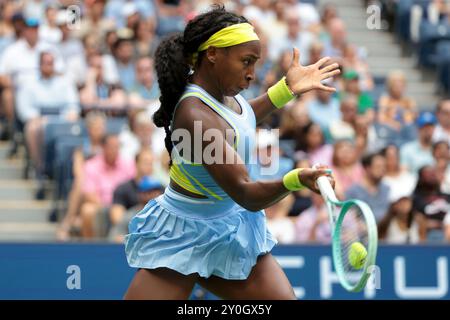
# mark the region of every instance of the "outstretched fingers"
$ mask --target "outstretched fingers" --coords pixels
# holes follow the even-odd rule
[[[330,72],[339,68],[339,64],[338,63],[334,63],[332,64],[327,66],[319,70],[322,72],[325,73]]]
[[[319,68],[321,67],[331,60],[331,58],[329,57],[325,57],[323,58],[322,58],[314,64],[315,66]]]
[[[321,80],[323,80],[329,78],[330,78],[339,74],[340,74],[340,69],[337,69],[330,72],[324,73],[321,76]]]

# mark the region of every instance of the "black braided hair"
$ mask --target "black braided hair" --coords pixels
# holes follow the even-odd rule
[[[231,25],[248,22],[245,18],[230,12],[226,11],[223,5],[214,5],[210,11],[197,16],[187,24],[184,33],[176,33],[163,40],[158,47],[155,53],[155,67],[161,93],[160,100],[161,104],[159,109],[154,113],[153,120],[157,127],[164,127],[166,134],[165,145],[170,157],[173,147],[171,139],[170,122],[172,118],[175,107],[184,91],[188,81],[188,76],[191,69],[190,63],[193,53],[195,53],[200,45],[208,39],[211,35],[224,28]],[[201,63],[204,52],[203,50],[198,56],[195,68],[197,68]]]

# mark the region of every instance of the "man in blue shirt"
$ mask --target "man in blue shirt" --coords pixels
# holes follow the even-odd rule
[[[424,166],[434,164],[434,160],[432,154],[432,138],[437,120],[434,114],[427,111],[420,114],[416,121],[418,129],[418,140],[414,140],[403,145],[400,150],[400,163],[404,166],[412,173],[417,174],[419,169]]]
[[[363,157],[362,164],[365,170],[365,174],[361,182],[349,188],[346,194],[346,199],[358,199],[366,202],[373,211],[376,221],[379,222],[387,212],[389,205],[389,199],[390,187],[383,183],[382,180],[386,171],[386,160],[381,154],[375,153]]]

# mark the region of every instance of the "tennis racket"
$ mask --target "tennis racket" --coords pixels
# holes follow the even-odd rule
[[[360,200],[355,200],[339,201],[336,196],[328,178],[326,176],[322,176],[317,179],[318,187],[325,202],[329,216],[332,238],[332,251],[333,261],[338,278],[341,284],[347,291],[354,292],[359,292],[364,288],[370,275],[371,269],[370,267],[375,265],[376,256],[378,244],[377,225],[372,211],[366,203]],[[368,254],[362,254],[358,255],[361,251]]]

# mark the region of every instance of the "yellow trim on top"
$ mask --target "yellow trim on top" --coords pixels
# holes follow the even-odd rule
[[[198,184],[198,186],[215,198],[219,200],[223,200],[224,199],[212,191],[201,184],[196,178],[191,175],[181,166],[179,168],[181,169],[183,173],[193,180],[194,182]]]
[[[193,193],[200,195],[205,195],[197,189],[195,187],[180,169],[180,168],[177,164],[173,163],[172,164],[169,173],[170,178],[174,180],[175,182],[183,188]]]

